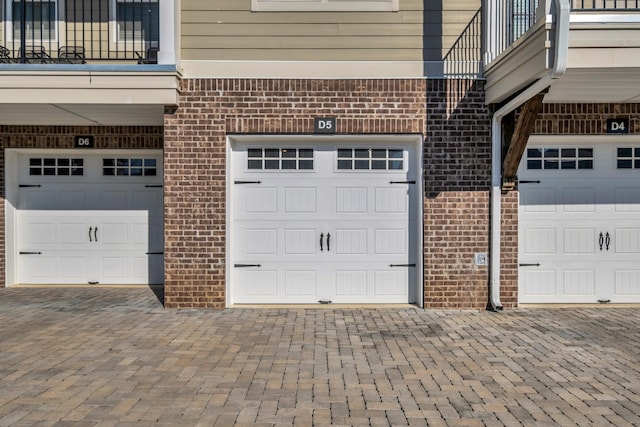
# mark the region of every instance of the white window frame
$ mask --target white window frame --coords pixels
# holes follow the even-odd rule
[[[160,9],[160,0],[111,0],[110,17],[112,33],[112,38],[111,43],[124,49],[125,46],[130,49],[143,50],[149,47],[145,43],[143,40],[120,40],[119,35],[120,35],[118,17],[118,3],[156,3]],[[161,43],[158,39],[157,44]]]
[[[251,0],[251,12],[284,12],[295,11],[312,12],[316,11],[357,12],[395,12],[399,11],[399,0],[370,0],[366,1],[340,0]]]
[[[60,0],[25,0],[31,3],[53,2],[55,11],[54,21],[54,27],[51,33],[53,37],[46,38],[42,38],[43,42],[46,41],[52,43],[57,43],[58,39],[60,14]],[[15,0],[5,0],[5,29],[7,32],[6,37],[8,41],[14,41],[13,4]],[[38,45],[37,40],[31,40],[27,36],[27,46]]]

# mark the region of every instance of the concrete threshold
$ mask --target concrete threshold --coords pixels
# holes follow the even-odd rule
[[[519,304],[518,308],[530,309],[533,308],[557,309],[564,308],[640,308],[640,303],[571,303],[573,304],[567,303],[533,303],[529,304]]]
[[[271,309],[330,309],[373,309],[402,308],[409,309],[407,308],[418,309],[419,307],[413,304],[339,304],[335,303],[327,304],[323,304],[317,303],[319,304],[233,304],[227,308],[232,308]]]
[[[165,285],[157,285],[135,284],[20,284],[16,285],[9,286],[6,288],[139,288],[161,288]]]

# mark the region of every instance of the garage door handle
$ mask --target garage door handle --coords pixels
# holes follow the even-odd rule
[[[41,252],[36,252],[24,251],[20,251],[19,254],[22,255],[40,255],[43,253]]]
[[[91,234],[93,229],[92,228],[91,226],[89,229],[89,240],[90,242],[94,241],[92,240],[92,236]]]
[[[330,251],[330,233],[327,233],[327,251]]]
[[[99,242],[98,241],[97,235],[98,227],[95,227],[94,232],[94,238],[95,242]]]
[[[320,247],[321,251],[323,251],[323,243],[324,235],[322,232],[320,235],[320,241],[319,239]]]
[[[604,242],[604,237],[602,232],[600,232],[599,237],[599,247],[600,251],[602,251]]]
[[[609,248],[611,241],[610,235],[607,231],[605,238],[605,240],[606,250],[609,251]]]

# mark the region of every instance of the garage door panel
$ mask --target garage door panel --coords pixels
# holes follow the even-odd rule
[[[88,228],[85,222],[79,223],[63,223],[59,224],[60,236],[60,243],[65,246],[74,245],[78,246],[86,244],[88,233]]]
[[[405,296],[407,292],[407,288],[406,284],[408,280],[407,271],[403,270],[378,270],[374,272],[374,296]]]
[[[124,169],[116,175],[103,174],[102,154],[84,152],[79,156],[60,151],[54,156],[26,153],[19,154],[18,163],[20,178],[16,203],[17,208],[17,251],[41,253],[32,257],[18,255],[17,278],[18,283],[66,284],[107,283],[119,284],[150,283],[159,284],[163,282],[163,205],[162,174],[143,176],[123,176],[134,169]],[[42,162],[42,158],[57,165],[46,175],[28,164]],[[152,157],[157,160],[143,162],[154,165],[156,174],[162,158],[160,153],[140,155],[136,152],[137,157]],[[129,158],[129,154],[124,154],[123,159]],[[80,166],[71,167],[77,161]]]
[[[544,269],[528,269],[521,274],[520,283],[525,295],[530,296],[556,296],[556,270]]]
[[[628,269],[626,270],[619,270],[615,271],[615,285],[614,283],[615,296],[624,297],[633,297],[638,298],[640,295],[640,269]]]
[[[595,230],[590,228],[565,228],[563,231],[563,254],[595,254]]]
[[[341,255],[362,255],[367,254],[367,228],[361,228],[357,229],[338,229],[335,231],[333,244],[336,254]]]
[[[58,259],[54,256],[48,256],[43,254],[41,255],[21,255],[20,264],[20,275],[31,279],[28,283],[44,283],[48,278],[57,276]]]
[[[245,246],[244,244],[245,253],[249,255],[277,255],[278,251],[277,239],[278,231],[276,228],[266,229],[253,229],[249,228],[244,230],[243,230]]]
[[[317,197],[315,188],[289,187],[284,187],[284,213],[313,213],[317,212]]]
[[[317,280],[317,271],[313,270],[284,270],[284,294],[287,296],[315,296],[317,292],[316,286]]]
[[[20,196],[19,208],[22,209],[34,210],[41,209],[60,209],[58,201],[59,200],[54,192],[28,189],[21,189]]]
[[[254,296],[272,296],[274,297],[278,295],[278,270],[266,270],[254,271],[245,271],[238,273],[240,285],[244,290],[244,295],[249,297]],[[268,300],[268,302],[277,302],[272,300]]]
[[[383,167],[409,165],[409,146],[394,150],[382,150],[343,148],[332,143],[313,145],[313,169],[279,171],[277,157],[284,152],[268,144],[233,144],[231,153],[234,170],[230,184],[232,192],[232,272],[233,302],[240,303],[315,303],[320,300],[330,300],[335,303],[357,302],[396,303],[409,301],[409,273],[406,266],[399,271],[387,271],[392,263],[409,265],[409,245],[417,246],[415,240],[409,241],[409,227],[417,228],[417,221],[410,201],[419,196],[410,183],[416,179],[407,169],[384,170]],[[262,157],[269,157],[271,170],[261,170],[266,164]],[[403,153],[404,158],[382,159],[374,156],[398,156]],[[290,152],[302,153],[301,148],[297,147]],[[262,267],[244,268],[258,264]]]
[[[59,209],[70,210],[82,210],[87,208],[87,196],[85,192],[80,190],[76,190],[68,191],[63,190],[56,192],[57,204]]]
[[[614,247],[616,253],[625,254],[640,254],[640,228],[617,228],[614,235],[615,239]]]
[[[99,194],[97,206],[93,207],[94,210],[125,209],[130,205],[129,200],[129,192],[124,189],[115,191],[102,190]]]
[[[125,223],[106,223],[102,222],[100,228],[100,238],[99,242],[104,246],[122,245],[126,245],[130,243],[129,224]]]
[[[88,265],[90,261],[86,255],[73,255],[69,255],[61,256],[59,259],[59,275],[61,283],[72,283],[78,280],[86,281],[88,270]],[[53,273],[50,277],[54,277]]]
[[[367,187],[336,187],[336,213],[366,213],[368,208],[367,201]]]
[[[375,254],[380,255],[408,255],[407,231],[404,229],[375,229]]]
[[[284,253],[288,255],[313,254],[316,254],[318,249],[318,240],[316,237],[317,233],[315,229],[311,228],[312,229],[285,229],[284,232],[285,237],[284,240]]]
[[[408,193],[407,189],[402,187],[384,188],[377,187],[379,188],[375,188],[375,213],[406,213],[408,210]]]
[[[26,238],[25,243],[29,245],[46,246],[53,245],[56,240],[56,224],[51,222],[44,223],[35,221],[30,221],[23,227],[23,231]]]
[[[582,188],[570,187],[563,190],[563,205],[562,207],[565,212],[595,212],[596,191],[592,188]]]
[[[129,258],[125,255],[104,255],[100,256],[100,269],[101,267],[103,281],[107,283],[119,283],[125,281],[131,276],[129,270]]]
[[[533,188],[530,186],[522,186],[520,197],[522,209],[526,212],[536,212],[555,213],[557,210],[556,188]]]
[[[548,255],[557,254],[557,248],[556,239],[557,229],[555,228],[527,228],[522,231],[525,239],[524,244],[524,255],[543,255]]]
[[[575,295],[590,296],[595,296],[595,271],[591,269],[566,269],[562,271],[563,277],[563,294],[571,296]]]
[[[341,296],[367,296],[367,270],[339,270],[335,272],[336,295]]]
[[[615,188],[615,210],[618,212],[640,212],[640,188]]]
[[[521,165],[518,178],[528,183],[519,187],[520,204],[519,209],[519,301],[525,303],[595,303],[599,301],[622,302],[640,302],[638,266],[640,249],[640,189],[637,171],[617,169],[616,156],[616,143],[597,143],[590,146],[593,156],[592,169],[542,170],[528,170],[526,157]],[[573,146],[582,146],[585,142],[572,142]],[[554,199],[553,193],[562,195],[562,199]],[[560,245],[560,251],[554,251],[555,244]]]
[[[247,213],[276,213],[278,209],[277,200],[278,200],[277,193],[277,188],[273,187],[260,187],[248,188],[244,187],[237,191],[245,193],[244,197],[240,196],[240,199],[244,200],[244,206],[240,206],[240,213],[244,212]]]

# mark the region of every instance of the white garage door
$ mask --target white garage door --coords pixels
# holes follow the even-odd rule
[[[19,155],[18,168],[19,182],[15,204],[17,211],[17,282],[24,284],[158,284],[163,283],[163,203],[161,154],[157,152],[112,152],[101,154],[89,154],[84,151],[47,153],[33,152]]]
[[[519,174],[520,205],[519,210],[519,300],[523,303],[551,303],[640,302],[640,143],[624,143],[619,140],[612,143],[562,142],[558,143],[528,144]]]
[[[231,246],[233,303],[316,303],[321,300],[336,303],[405,303],[416,301],[416,252],[419,236],[417,217],[416,149],[414,145],[391,143],[324,143],[313,145],[299,143],[235,143],[232,154],[234,175],[232,180],[233,218]]]

